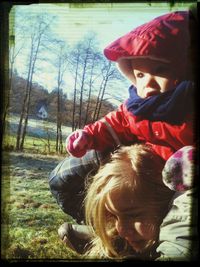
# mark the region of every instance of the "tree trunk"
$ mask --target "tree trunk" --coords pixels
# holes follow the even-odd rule
[[[92,88],[92,82],[93,74],[95,59],[95,55],[94,55],[92,64],[90,78],[89,87],[89,91],[87,103],[86,112],[85,118],[84,125],[86,125],[88,120],[88,114],[90,105],[90,101]]]
[[[99,106],[100,97],[103,85],[104,79],[104,77],[101,83],[97,98],[95,109],[93,116],[92,122],[95,122],[97,117],[98,106]]]
[[[106,80],[105,80],[102,92],[101,97],[99,103],[98,109],[96,117],[96,120],[98,120],[100,115],[101,106],[102,106],[103,99],[105,92],[106,87],[108,79],[106,77]]]
[[[76,89],[77,85],[77,78],[78,72],[79,60],[80,54],[78,54],[76,69],[75,76],[74,92],[73,104],[73,108],[72,121],[72,131],[75,131],[77,126],[75,124],[75,120],[76,104],[76,99],[77,87]]]
[[[21,127],[22,131],[21,135],[21,141],[19,147],[20,150],[22,151],[24,147],[24,142],[27,130],[28,118],[29,113],[30,99],[32,86],[33,72],[34,74],[35,65],[37,58],[38,53],[41,39],[41,35],[40,33],[38,40],[35,52],[35,55],[34,52],[34,43],[32,43],[31,52],[31,63],[33,63],[29,65],[30,67],[30,74],[28,77],[27,95],[26,101],[25,104],[24,120],[24,124],[22,128]]]
[[[26,86],[25,92],[26,91],[24,98],[23,104],[22,106],[22,110],[20,116],[20,118],[18,126],[16,141],[16,150],[20,150],[20,144],[22,132],[22,128],[23,122],[25,115],[26,103],[28,100],[28,92],[29,82],[30,68],[31,68],[29,64],[29,70]],[[31,63],[32,62],[28,63],[31,64]]]
[[[24,147],[24,143],[27,130],[28,120],[29,111],[30,103],[30,99],[32,87],[32,81],[29,86],[28,95],[26,109],[24,115],[24,124],[22,129],[23,129],[21,137],[20,150],[22,151]]]
[[[82,113],[83,97],[83,93],[85,81],[85,78],[87,66],[89,53],[89,49],[88,47],[86,54],[86,56],[84,62],[83,68],[82,79],[81,84],[80,99],[79,117],[79,130],[82,126]]]

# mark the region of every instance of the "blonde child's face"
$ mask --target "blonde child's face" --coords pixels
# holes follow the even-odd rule
[[[175,69],[172,69],[172,66],[168,64],[158,61],[147,59],[134,59],[132,62],[132,67],[134,75],[136,79],[136,83],[137,93],[141,98],[146,98],[163,93],[170,90],[174,89],[176,84],[176,80]]]
[[[134,199],[134,192],[125,186],[124,186],[119,190],[112,191],[107,195],[107,200],[105,204],[106,209],[109,215],[115,217],[115,227],[120,237],[126,240],[135,252],[142,252],[148,241],[152,240],[156,240],[158,236],[160,223],[159,222],[158,212],[155,207],[152,206],[148,200],[145,204],[142,200],[143,195],[140,200]]]

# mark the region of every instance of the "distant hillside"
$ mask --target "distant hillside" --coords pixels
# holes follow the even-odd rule
[[[43,104],[47,112],[48,116],[48,121],[56,122],[57,116],[57,94],[56,90],[49,93],[46,89],[37,83],[33,83],[32,86],[31,96],[31,100],[29,114],[30,118],[37,118],[37,114],[40,108]],[[20,114],[23,105],[24,95],[25,97],[26,80],[20,77],[15,74],[13,77],[13,84],[10,98],[10,102],[9,113]],[[67,98],[66,94],[61,93],[61,112],[62,120],[63,124],[67,126],[71,126],[72,122],[73,101]],[[85,115],[87,108],[88,103],[83,101],[82,112],[82,116],[83,124],[92,122],[96,105],[97,98],[93,96],[91,100],[88,112],[88,117],[86,122],[85,119]],[[117,108],[108,101],[102,101],[101,111],[99,117],[103,116],[109,112]],[[78,118],[79,103],[76,103],[76,111],[77,109],[76,117]]]

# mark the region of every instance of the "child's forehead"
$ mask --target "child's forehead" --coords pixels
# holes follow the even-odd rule
[[[152,202],[155,192],[151,192],[151,189],[147,190],[146,188],[145,192],[143,192],[139,189],[135,189],[131,188],[125,185],[117,189],[113,190],[111,190],[107,195],[105,200],[105,205],[108,210],[110,210],[123,213],[129,212],[132,210],[136,211],[135,212],[143,210],[145,208],[144,205],[150,205]]]
[[[158,60],[147,58],[132,58],[134,59],[130,59],[130,62],[133,69],[135,68],[136,69],[140,67],[144,67],[145,68],[159,66],[164,66],[168,67],[169,65],[170,64],[162,61],[163,60]]]
[[[139,71],[147,73],[151,73],[152,75],[156,75],[156,74],[161,72],[163,74],[170,75],[170,77],[176,73],[178,74],[178,70],[173,66],[169,63],[161,62],[163,61],[149,59],[145,58],[146,59],[132,59],[131,61],[131,65],[132,71]],[[166,77],[168,77],[167,75]]]
[[[137,201],[135,198],[134,192],[129,188],[125,186],[124,186],[117,190],[113,190],[109,192],[106,198],[106,207],[107,207],[114,211],[114,210],[122,212],[122,211],[129,210],[135,208],[135,205]]]

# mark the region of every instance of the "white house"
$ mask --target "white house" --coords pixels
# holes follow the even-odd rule
[[[43,105],[38,109],[37,116],[38,117],[42,119],[47,119],[48,115],[48,114],[44,105]]]

